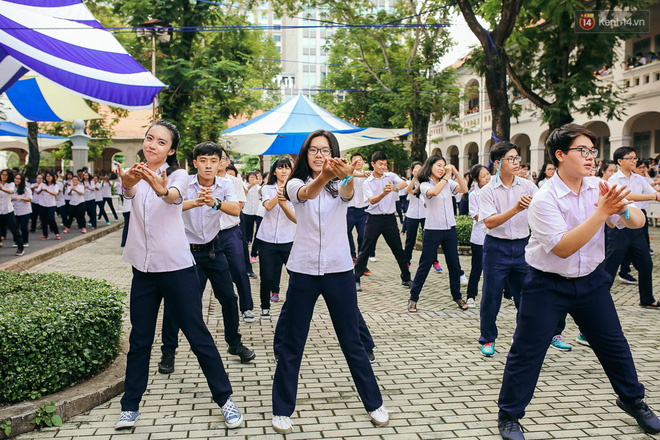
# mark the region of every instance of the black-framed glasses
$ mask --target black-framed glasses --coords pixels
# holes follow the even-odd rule
[[[332,152],[332,149],[328,147],[320,148],[320,149],[316,147],[310,147],[308,150],[308,154],[311,155],[316,155],[319,151],[324,156],[330,156]]]
[[[580,155],[584,158],[588,158],[591,154],[595,159],[598,155],[600,150],[593,148],[594,149],[590,149],[583,147],[575,147],[573,148],[568,148],[569,152],[571,150],[575,150],[580,152]]]
[[[230,160],[229,157],[225,156],[223,156],[219,159],[222,161],[228,161]]]
[[[621,159],[626,160],[630,160],[634,162],[638,161],[640,159],[637,157],[624,157]]]
[[[521,156],[511,156],[502,158],[510,163],[512,163],[521,162],[522,158]]]

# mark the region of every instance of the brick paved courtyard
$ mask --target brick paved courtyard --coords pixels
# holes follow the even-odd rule
[[[411,315],[406,309],[409,290],[399,285],[398,268],[382,239],[377,250],[378,261],[368,263],[373,275],[362,278],[364,292],[359,295],[360,308],[377,344],[375,370],[391,420],[389,427],[373,428],[360,402],[335,337],[323,300],[318,302],[303,360],[293,432],[286,439],[447,439],[497,439],[497,400],[503,368],[514,328],[515,310],[512,303],[505,300],[499,318],[500,336],[495,357],[483,358],[479,351],[479,308],[461,312],[450,298],[447,274],[431,273],[418,301],[419,314]],[[116,432],[112,427],[120,411],[119,396],[88,412],[71,418],[62,427],[20,435],[19,439],[105,440],[208,439],[226,436],[235,439],[283,438],[271,430],[271,386],[275,367],[271,346],[275,324],[282,302],[272,305],[273,320],[240,325],[244,343],[256,351],[257,357],[251,364],[241,364],[237,357],[226,355],[220,308],[216,300],[210,301],[208,288],[204,300],[209,327],[214,334],[234,389],[234,398],[245,415],[244,427],[230,431],[225,428],[220,409],[211,401],[206,382],[186,341],[182,337],[174,374],[167,376],[156,373],[160,350],[152,350],[151,378],[140,409],[141,417],[133,430]],[[614,394],[591,349],[575,344],[572,352],[562,353],[551,349],[547,354],[537,391],[523,421],[527,439],[649,439],[631,418],[616,407]],[[643,383],[647,389],[647,403],[660,410],[660,324],[660,312],[639,307],[637,287],[614,282],[613,295]],[[121,262],[120,231],[33,268],[37,272],[56,271],[105,279],[127,292],[131,280],[130,267]],[[564,335],[573,345],[578,330],[570,317]],[[658,258],[654,256],[656,296],[660,298]],[[258,306],[258,280],[252,280],[253,297]],[[469,257],[461,257],[461,265],[469,276]],[[660,229],[652,228],[652,237],[660,239]],[[286,292],[286,275],[282,281],[282,293]],[[420,256],[416,250],[413,262]]]

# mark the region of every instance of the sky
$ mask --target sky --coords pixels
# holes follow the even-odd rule
[[[468,54],[475,45],[479,45],[479,41],[472,32],[460,13],[451,17],[451,22],[450,33],[456,45],[440,60],[440,68],[443,69],[451,65]]]

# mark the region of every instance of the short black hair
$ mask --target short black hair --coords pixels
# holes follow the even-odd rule
[[[380,160],[386,160],[387,162],[388,158],[387,156],[384,152],[380,151],[375,151],[372,155],[371,159],[371,163],[375,163]]]
[[[632,152],[636,154],[636,150],[632,147],[624,146],[625,147],[621,147],[614,151],[613,158],[614,162],[618,165],[619,163],[619,159],[623,159],[624,156]]]
[[[590,130],[580,125],[571,123],[562,126],[554,130],[549,136],[546,142],[551,160],[555,167],[559,167],[559,162],[556,156],[556,151],[562,151],[568,154],[568,150],[576,138],[580,136],[585,136],[589,138],[595,146],[597,138],[597,136]]]
[[[360,157],[364,160],[364,156],[361,154],[357,152],[356,152],[352,154],[351,155],[350,157],[351,163],[354,158],[359,156]]]
[[[512,143],[507,141],[500,141],[495,144],[491,147],[490,154],[490,161],[494,162],[502,159],[510,150],[515,149],[518,155],[522,154],[521,153],[520,147],[519,147]]]
[[[220,159],[222,156],[222,148],[214,142],[208,141],[207,142],[203,142],[195,146],[193,152],[193,159],[196,160],[198,156],[210,156],[217,155]]]

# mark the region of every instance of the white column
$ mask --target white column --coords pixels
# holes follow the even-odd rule
[[[72,147],[73,169],[76,170],[81,169],[85,166],[89,166],[88,161],[88,154],[89,148],[87,145],[91,137],[85,134],[85,122],[81,119],[74,121],[73,126],[75,133],[69,137],[72,143]]]
[[[538,146],[530,146],[530,173],[535,171],[538,173],[543,165],[545,158],[545,145],[540,145]]]

